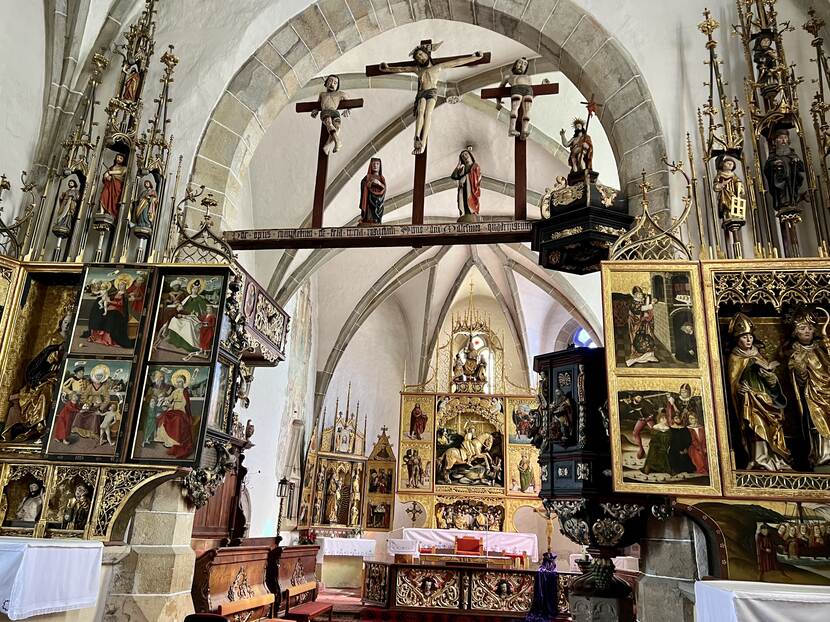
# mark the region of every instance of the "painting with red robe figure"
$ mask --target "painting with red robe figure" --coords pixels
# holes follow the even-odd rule
[[[91,267],[87,271],[70,348],[70,353],[84,355],[132,356],[143,317],[150,273],[147,269],[104,267]]]
[[[51,456],[82,456],[86,459],[114,459],[118,457],[119,440],[124,429],[124,421],[128,404],[127,392],[132,369],[132,361],[92,359],[69,357],[66,361],[51,424],[47,452]]]
[[[210,360],[215,346],[220,305],[223,299],[224,289],[224,277],[220,275],[184,274],[186,275],[165,275],[162,282],[150,356],[156,362],[197,363]]]
[[[205,366],[149,365],[147,369],[136,433],[131,458],[147,461],[190,463],[196,458],[200,444],[200,432],[203,428],[202,423],[206,408],[206,401],[210,378],[210,367]]]

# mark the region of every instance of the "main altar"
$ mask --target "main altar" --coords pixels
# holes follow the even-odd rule
[[[471,296],[467,309],[452,319],[443,343],[439,343],[431,369],[433,376],[421,385],[405,387],[401,393],[397,498],[406,508],[407,515],[398,525],[409,527],[483,532],[516,532],[515,515],[520,507],[538,508],[541,479],[537,448],[531,443],[532,411],[538,402],[530,388],[510,381],[505,364],[503,338],[492,326],[489,317],[475,309]]]

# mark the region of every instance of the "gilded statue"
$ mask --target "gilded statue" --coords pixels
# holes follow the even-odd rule
[[[826,339],[826,331],[830,316],[826,310],[819,307],[816,311],[821,311],[825,317],[823,324],[819,327],[819,318],[815,312],[805,308],[801,308],[795,311],[792,318],[793,331],[792,336],[794,340],[787,364],[795,391],[797,403],[802,417],[802,423],[810,443],[809,462],[814,467],[830,464],[830,346]]]
[[[46,420],[52,401],[56,385],[59,381],[60,368],[65,355],[65,343],[68,337],[74,316],[74,306],[66,305],[61,313],[55,329],[44,347],[27,365],[24,376],[25,383],[16,394],[19,408],[19,420],[4,430],[2,436],[2,440],[27,440],[41,437],[46,432]]]
[[[746,189],[743,181],[736,172],[737,164],[735,159],[727,155],[721,155],[716,160],[717,173],[714,179],[713,188],[717,194],[718,208],[718,213],[723,229],[727,231],[733,231],[743,226],[746,221]]]
[[[457,383],[466,382],[486,383],[487,379],[487,363],[483,353],[478,353],[472,343],[472,339],[470,338],[464,350],[460,350],[456,355],[453,365],[453,382]]]
[[[333,471],[330,477],[327,491],[328,493],[326,504],[326,515],[329,523],[338,523],[338,514],[342,492],[342,485],[338,473]]]
[[[743,313],[737,313],[730,322],[729,333],[735,344],[728,358],[728,376],[731,395],[741,427],[744,445],[749,457],[748,469],[757,468],[771,471],[790,470],[791,453],[787,446],[783,428],[787,401],[775,371],[780,362],[767,359],[763,351],[763,343],[754,337],[755,328],[752,320]]]
[[[61,512],[62,516],[62,521],[61,528],[69,530],[79,530],[84,529],[89,512],[90,507],[89,492],[85,484],[80,483],[75,488],[72,496],[66,503]]]

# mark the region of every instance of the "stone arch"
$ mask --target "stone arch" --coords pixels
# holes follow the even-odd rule
[[[488,8],[467,0],[435,0],[429,3],[393,0],[376,7],[371,3],[340,0],[319,0],[283,24],[237,71],[211,113],[193,162],[192,179],[209,187],[218,200],[217,215],[223,217],[235,210],[242,192],[240,174],[248,164],[267,127],[310,79],[342,54],[378,34],[404,24],[429,19],[441,19],[473,24],[523,43],[565,74],[582,93],[592,93],[604,106],[599,117],[608,137],[618,165],[619,180],[623,191],[629,199],[639,194],[640,172],[645,169],[654,188],[649,198],[656,212],[668,205],[668,173],[661,159],[666,149],[660,121],[644,78],[623,45],[572,0],[506,0]]]

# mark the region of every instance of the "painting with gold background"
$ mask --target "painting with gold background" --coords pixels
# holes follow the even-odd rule
[[[3,362],[3,372],[0,381],[0,419],[4,422],[0,441],[7,444],[23,443],[41,440],[46,435],[48,418],[52,409],[56,386],[59,382],[68,339],[74,320],[80,274],[68,271],[58,271],[48,274],[32,273],[27,276],[19,300],[19,308],[7,333],[8,342],[18,346],[6,348],[6,358]]]
[[[431,492],[433,488],[433,445],[429,443],[401,441],[399,451],[400,465],[398,475],[398,491],[403,492],[419,491]]]

